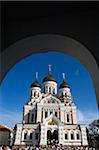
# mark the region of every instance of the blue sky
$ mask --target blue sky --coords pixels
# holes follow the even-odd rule
[[[92,79],[90,75],[84,66],[77,60],[72,57],[66,55],[62,53],[52,52],[48,52],[50,53],[37,54],[29,56],[19,62],[8,72],[1,85],[0,96],[0,124],[4,124],[10,126],[8,127],[13,127],[16,123],[21,122],[22,118],[22,115],[23,105],[28,101],[29,97],[29,92],[31,83],[35,80],[35,72],[39,72],[39,81],[41,85],[42,83],[43,78],[47,75],[48,71],[48,65],[51,64],[52,66],[52,73],[56,79],[58,83],[58,88],[62,80],[62,73],[65,73],[67,83],[68,83],[71,88],[71,90],[74,102],[77,106],[78,112],[78,123],[82,123],[87,124],[94,120],[98,118],[98,112],[95,93],[93,84]]]

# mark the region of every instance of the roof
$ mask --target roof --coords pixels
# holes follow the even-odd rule
[[[56,82],[56,81],[53,75],[49,73],[43,80],[43,82],[49,81],[53,81]]]
[[[4,131],[7,132],[5,131],[11,132],[11,129],[3,125],[0,125],[0,131]]]
[[[39,87],[40,89],[40,85],[38,81],[36,80],[31,84],[31,88],[34,87]]]
[[[59,88],[61,89],[62,88],[69,88],[69,85],[65,82],[67,81],[63,80],[62,83],[61,83]]]

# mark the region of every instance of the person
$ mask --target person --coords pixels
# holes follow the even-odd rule
[[[4,150],[8,150],[8,147],[6,146],[4,146]]]
[[[2,150],[5,150],[5,145],[2,145]]]
[[[8,148],[6,149],[11,150],[9,146],[6,147]]]

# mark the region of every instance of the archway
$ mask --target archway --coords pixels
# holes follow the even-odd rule
[[[47,133],[47,145],[51,145],[52,138],[52,134],[50,130],[48,130]]]
[[[34,53],[44,53],[49,51],[53,51],[62,52],[68,55],[72,56],[77,59],[87,68],[93,79],[94,83],[97,100],[99,100],[99,91],[98,93],[99,85],[99,78],[98,80],[99,74],[99,70],[96,61],[93,56],[86,47],[77,41],[71,38],[65,36],[50,34],[46,34],[44,35],[38,35],[30,37],[27,38],[19,41],[8,47],[1,55],[2,59],[1,66],[2,71],[1,72],[1,76],[0,80],[2,81],[4,77],[11,67],[16,63],[25,57]],[[6,59],[6,63],[5,61]]]
[[[47,145],[59,144],[57,143],[59,142],[58,135],[58,130],[54,130],[52,133],[50,130],[47,130]]]
[[[58,144],[59,141],[58,136],[58,130],[54,130],[53,133],[53,142],[54,144]]]

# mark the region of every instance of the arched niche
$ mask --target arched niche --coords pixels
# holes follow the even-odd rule
[[[75,58],[81,62],[86,68],[90,74],[93,80],[94,85],[97,99],[97,103],[99,100],[99,69],[95,59],[93,56],[86,47],[79,42],[69,37],[53,34],[40,34],[42,35],[37,35],[26,38],[19,41],[18,41],[4,50],[0,57],[2,58],[1,63],[1,75],[0,79],[1,83],[6,74],[10,69],[12,67],[19,61],[24,58],[32,54],[39,53],[43,53],[52,51],[61,52],[62,52]]]

